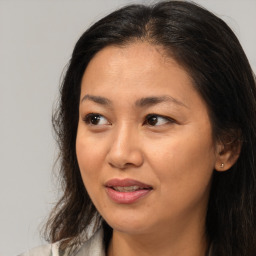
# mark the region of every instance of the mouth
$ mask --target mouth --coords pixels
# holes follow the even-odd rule
[[[130,204],[135,202],[149,194],[150,191],[154,188],[150,185],[143,183],[142,182],[130,179],[122,179],[124,180],[117,179],[113,179],[108,181],[105,185],[107,193],[111,200],[112,200],[117,203],[122,204]]]
[[[113,187],[110,187],[116,191],[121,192],[132,192],[144,189],[151,189],[149,188],[145,188],[137,186],[130,186],[126,187],[117,186]]]
[[[130,192],[145,189],[150,190],[148,189],[152,189],[152,186],[136,180],[130,179],[113,179],[108,181],[107,181],[105,185],[106,187],[111,188],[117,191],[122,192]]]

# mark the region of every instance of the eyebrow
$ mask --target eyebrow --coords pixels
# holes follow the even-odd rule
[[[182,102],[168,95],[169,96],[165,95],[164,96],[156,97],[148,97],[142,98],[136,101],[135,104],[136,106],[141,107],[150,106],[155,105],[160,103],[169,102],[182,106],[187,108],[189,107]]]
[[[97,96],[89,95],[88,94],[86,95],[82,98],[81,103],[85,101],[85,100],[89,100],[99,104],[102,105],[112,105],[111,101],[109,99],[99,96]]]
[[[187,108],[189,107],[182,102],[168,95],[164,95],[164,96],[155,97],[155,96],[141,98],[135,102],[135,106],[143,108],[143,107],[147,107],[155,105],[161,103],[170,102]],[[92,101],[98,104],[103,105],[111,106],[112,104],[112,102],[108,99],[104,97],[98,96],[89,95],[87,94],[82,98],[81,103],[87,100]]]

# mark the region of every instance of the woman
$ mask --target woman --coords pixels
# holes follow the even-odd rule
[[[54,126],[58,136],[64,192],[63,196],[53,211],[47,225],[48,237],[52,245],[36,248],[26,255],[109,255],[193,255],[242,256],[255,255],[255,187],[256,101],[256,93],[254,76],[247,59],[237,39],[229,27],[221,20],[206,10],[188,2],[168,1],[149,7],[141,5],[131,5],[112,13],[95,24],[81,36],[75,47],[61,90],[60,106],[54,117]]]

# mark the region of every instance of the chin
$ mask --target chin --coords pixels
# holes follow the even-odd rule
[[[105,219],[109,226],[114,230],[122,233],[133,234],[139,234],[146,233],[150,232],[150,228],[151,226],[149,222],[145,219],[131,218],[127,218],[127,216],[124,216],[124,218],[117,218]]]

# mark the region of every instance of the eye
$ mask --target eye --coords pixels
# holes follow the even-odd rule
[[[91,114],[86,115],[83,119],[84,122],[89,125],[105,125],[109,124],[108,120],[103,116],[99,114],[93,113],[89,113]]]
[[[174,123],[175,121],[172,119],[168,117],[161,116],[156,114],[151,114],[146,116],[146,119],[144,123],[145,124],[152,126],[158,126],[170,123]]]

